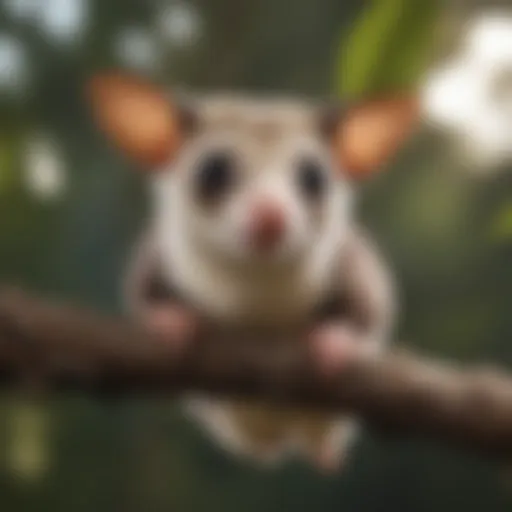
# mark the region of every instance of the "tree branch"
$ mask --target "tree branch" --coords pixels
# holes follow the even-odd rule
[[[172,344],[159,341],[122,319],[112,319],[79,308],[40,300],[15,290],[0,290],[0,379],[4,385],[39,384],[46,390],[84,392],[94,394],[168,394],[183,390],[196,390],[268,400],[281,403],[349,410],[362,416],[371,427],[397,436],[429,438],[505,460],[512,458],[512,379],[494,369],[462,369],[401,353],[392,353],[377,359],[361,358],[348,363],[340,374],[329,377],[316,372],[304,341],[267,339],[256,343],[255,334],[223,331],[206,324],[198,332],[188,350],[180,354],[172,351]]]

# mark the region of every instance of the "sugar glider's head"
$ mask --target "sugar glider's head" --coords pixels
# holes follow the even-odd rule
[[[366,102],[344,109],[334,109],[302,101],[274,98],[254,98],[224,95],[176,100],[156,86],[135,78],[114,74],[95,77],[90,86],[93,109],[101,126],[121,148],[152,176],[157,227],[162,238],[186,236],[199,249],[234,263],[284,262],[300,258],[319,244],[341,239],[350,221],[353,192],[356,182],[379,169],[408,135],[416,113],[414,102],[400,96]]]

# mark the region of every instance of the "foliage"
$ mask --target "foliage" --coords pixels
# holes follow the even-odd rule
[[[375,0],[363,12],[355,24],[350,26],[348,34],[342,38],[336,70],[337,90],[342,97],[355,97],[391,89],[404,89],[416,83],[425,69],[436,34],[441,12],[441,3],[437,0],[431,1],[409,0]]]

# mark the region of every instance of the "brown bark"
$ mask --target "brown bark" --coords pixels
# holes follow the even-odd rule
[[[186,351],[180,354],[173,352],[171,344],[156,340],[123,319],[112,319],[80,308],[36,299],[17,290],[0,290],[0,377],[4,385],[41,384],[45,390],[80,392],[103,395],[150,394],[167,394],[190,389],[269,400],[281,403],[350,410],[362,416],[370,427],[401,437],[425,437],[501,459],[512,458],[512,378],[494,368],[459,368],[403,353],[391,353],[376,359],[361,358],[348,363],[338,375],[323,376],[316,371],[303,340],[282,340],[290,343],[279,343],[269,338],[256,342],[254,333],[228,332],[204,324]]]

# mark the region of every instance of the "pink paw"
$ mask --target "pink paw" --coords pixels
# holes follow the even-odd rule
[[[333,449],[330,446],[326,446],[316,454],[313,459],[313,463],[316,468],[324,474],[331,475],[340,471],[344,466],[343,462],[343,458]]]
[[[157,306],[151,308],[146,314],[143,320],[144,324],[149,331],[164,341],[171,344],[177,351],[183,350],[193,338],[197,325],[197,320],[194,314],[184,307],[170,306]]]
[[[315,363],[323,374],[328,376],[338,373],[348,363],[354,359],[369,352],[369,345],[362,339],[360,334],[348,325],[340,324],[325,324],[314,329],[310,336],[310,349]]]

